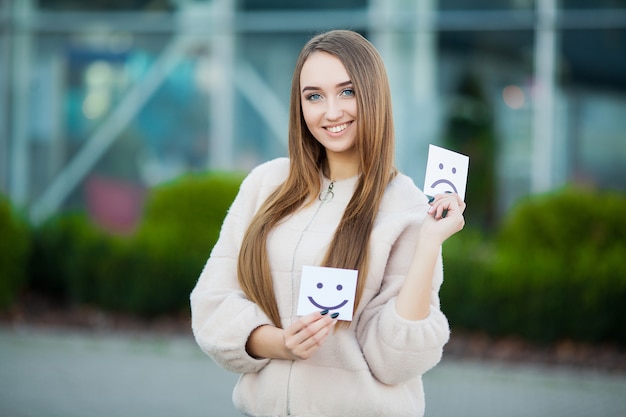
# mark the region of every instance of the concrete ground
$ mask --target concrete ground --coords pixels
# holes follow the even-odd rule
[[[0,327],[0,417],[179,417],[241,417],[231,404],[231,390],[238,376],[219,368],[199,350],[190,336],[169,336],[89,333],[71,331]],[[426,395],[426,417],[477,416],[519,417],[523,416],[576,417],[626,416],[626,376],[571,369],[491,363],[450,359],[444,356],[443,362],[424,376]]]

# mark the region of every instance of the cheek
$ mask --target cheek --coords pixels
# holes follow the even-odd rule
[[[317,131],[319,123],[315,120],[317,120],[315,116],[315,115],[310,112],[306,113],[308,112],[303,111],[303,117],[305,124],[306,127],[311,135],[317,140],[319,135],[318,135]]]
[[[357,107],[358,109],[357,103],[358,102],[354,99],[350,101],[350,105],[348,111],[350,114],[351,115],[356,118],[358,112]]]
[[[302,114],[305,122],[310,131],[315,126],[320,117],[319,110],[307,103],[303,103],[302,108]]]

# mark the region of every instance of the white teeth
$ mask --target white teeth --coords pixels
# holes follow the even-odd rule
[[[338,133],[344,130],[348,127],[349,124],[347,123],[339,126],[329,127],[326,129],[333,133]]]

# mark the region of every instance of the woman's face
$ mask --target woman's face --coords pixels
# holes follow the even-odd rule
[[[342,62],[336,56],[323,52],[315,52],[308,57],[303,66],[300,75],[300,90],[303,116],[309,130],[319,143],[324,146],[329,158],[340,157],[353,159],[357,157],[355,146],[357,126],[357,103],[352,82]]]

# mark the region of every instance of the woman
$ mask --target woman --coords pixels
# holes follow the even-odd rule
[[[314,37],[305,45],[296,64],[292,82],[289,133],[289,159],[281,158],[260,165],[249,174],[226,217],[219,238],[191,296],[192,326],[198,345],[222,367],[242,375],[233,392],[233,402],[242,413],[252,416],[420,416],[425,412],[421,375],[438,363],[449,336],[449,325],[439,306],[438,291],[443,279],[440,247],[444,240],[463,228],[464,204],[456,194],[441,194],[430,200],[405,176],[393,168],[394,142],[390,92],[383,62],[374,47],[363,37],[352,31],[332,31]],[[302,267],[308,265],[359,270],[352,322],[343,322],[327,310],[300,317],[296,313]]]

